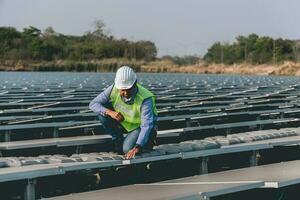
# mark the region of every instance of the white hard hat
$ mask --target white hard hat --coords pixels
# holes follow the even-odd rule
[[[127,66],[123,66],[117,70],[115,80],[115,85],[117,89],[128,89],[132,87],[136,81],[137,80],[136,75],[132,68],[131,68]]]

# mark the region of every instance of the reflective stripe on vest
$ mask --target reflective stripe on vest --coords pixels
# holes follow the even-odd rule
[[[155,115],[157,115],[157,112],[155,102],[155,96],[148,90],[139,84],[137,84],[138,90],[136,95],[132,104],[126,104],[121,98],[119,90],[114,86],[110,95],[111,102],[113,107],[116,112],[120,112],[124,117],[124,119],[121,123],[122,126],[129,132],[130,132],[140,127],[141,123],[141,106],[144,100],[151,97],[152,99],[152,109]]]

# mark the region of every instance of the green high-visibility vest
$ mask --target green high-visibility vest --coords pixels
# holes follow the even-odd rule
[[[119,90],[114,86],[110,95],[110,99],[113,107],[116,112],[120,112],[123,115],[124,119],[121,123],[122,126],[129,132],[130,132],[140,127],[141,123],[141,106],[144,100],[151,97],[152,99],[152,109],[154,114],[157,115],[157,111],[155,103],[155,98],[154,94],[139,84],[137,84],[137,88],[138,90],[136,95],[132,104],[126,104],[121,98]]]

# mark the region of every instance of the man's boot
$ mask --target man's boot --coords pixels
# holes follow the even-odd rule
[[[113,151],[118,154],[121,155],[122,155],[124,154],[123,149],[123,143],[124,139],[122,138],[115,138],[117,139],[113,140],[113,146],[114,150]]]

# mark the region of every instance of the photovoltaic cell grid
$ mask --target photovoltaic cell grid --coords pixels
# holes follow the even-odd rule
[[[40,176],[44,176],[48,174],[43,171],[41,175],[38,170],[32,174],[26,172],[26,165],[43,166],[48,165],[51,169],[49,173],[61,173],[65,170],[75,170],[132,164],[159,160],[179,158],[184,159],[202,157],[212,155],[272,148],[277,145],[297,144],[299,139],[299,114],[300,110],[298,105],[299,93],[299,78],[293,77],[248,76],[170,74],[138,74],[139,82],[155,94],[159,114],[158,125],[158,145],[154,151],[143,154],[130,161],[126,160],[122,156],[106,153],[83,153],[77,152],[70,156],[56,155],[28,157],[10,157],[1,159],[2,172],[5,176],[10,173],[10,169],[26,174],[28,179],[36,173]],[[105,135],[96,115],[88,109],[89,102],[114,81],[114,74],[110,73],[103,74],[97,73],[10,73],[2,72],[0,76],[0,132],[1,136],[0,150],[7,151],[54,146],[58,147],[100,144],[110,141],[110,136]],[[172,138],[176,138],[177,143],[171,145]],[[32,195],[29,189],[26,195]],[[53,170],[49,165],[55,165]],[[8,176],[12,181],[14,176]],[[164,144],[159,142],[164,140]]]
[[[152,74],[139,74],[139,82],[144,85],[155,93],[157,97],[157,106],[159,110],[159,129],[164,137],[190,132],[210,130],[222,130],[229,134],[235,128],[255,128],[262,129],[272,125],[281,127],[296,126],[299,114],[298,105],[298,78],[292,77],[252,76],[198,75]],[[113,82],[114,74],[70,73],[53,73],[49,75],[45,73],[1,73],[0,108],[0,130],[2,142],[20,141],[31,139],[33,144],[36,139],[61,137],[60,132],[68,131],[68,137],[80,136],[84,132],[83,136],[95,134],[93,130],[101,127],[96,115],[88,109],[88,103],[105,88]],[[37,138],[30,134],[32,130],[43,133],[46,129],[50,134]],[[103,136],[103,129],[95,133]]]
[[[159,114],[159,130],[165,133],[173,129],[183,129],[181,133],[210,130],[221,130],[227,133],[239,128],[250,128],[265,129],[269,126],[275,126],[284,127],[295,126],[300,111],[298,104],[298,93],[299,88],[298,77],[245,76],[166,74],[139,74],[139,82],[151,90],[157,97],[156,101]],[[0,139],[4,142],[41,139],[64,136],[71,137],[85,135],[104,135],[96,115],[88,109],[89,102],[114,81],[114,73],[108,73],[103,74],[97,73],[8,73],[2,72],[0,76],[1,85],[0,90]],[[48,133],[41,136],[32,134],[31,132]],[[66,134],[59,134],[66,131]]]

